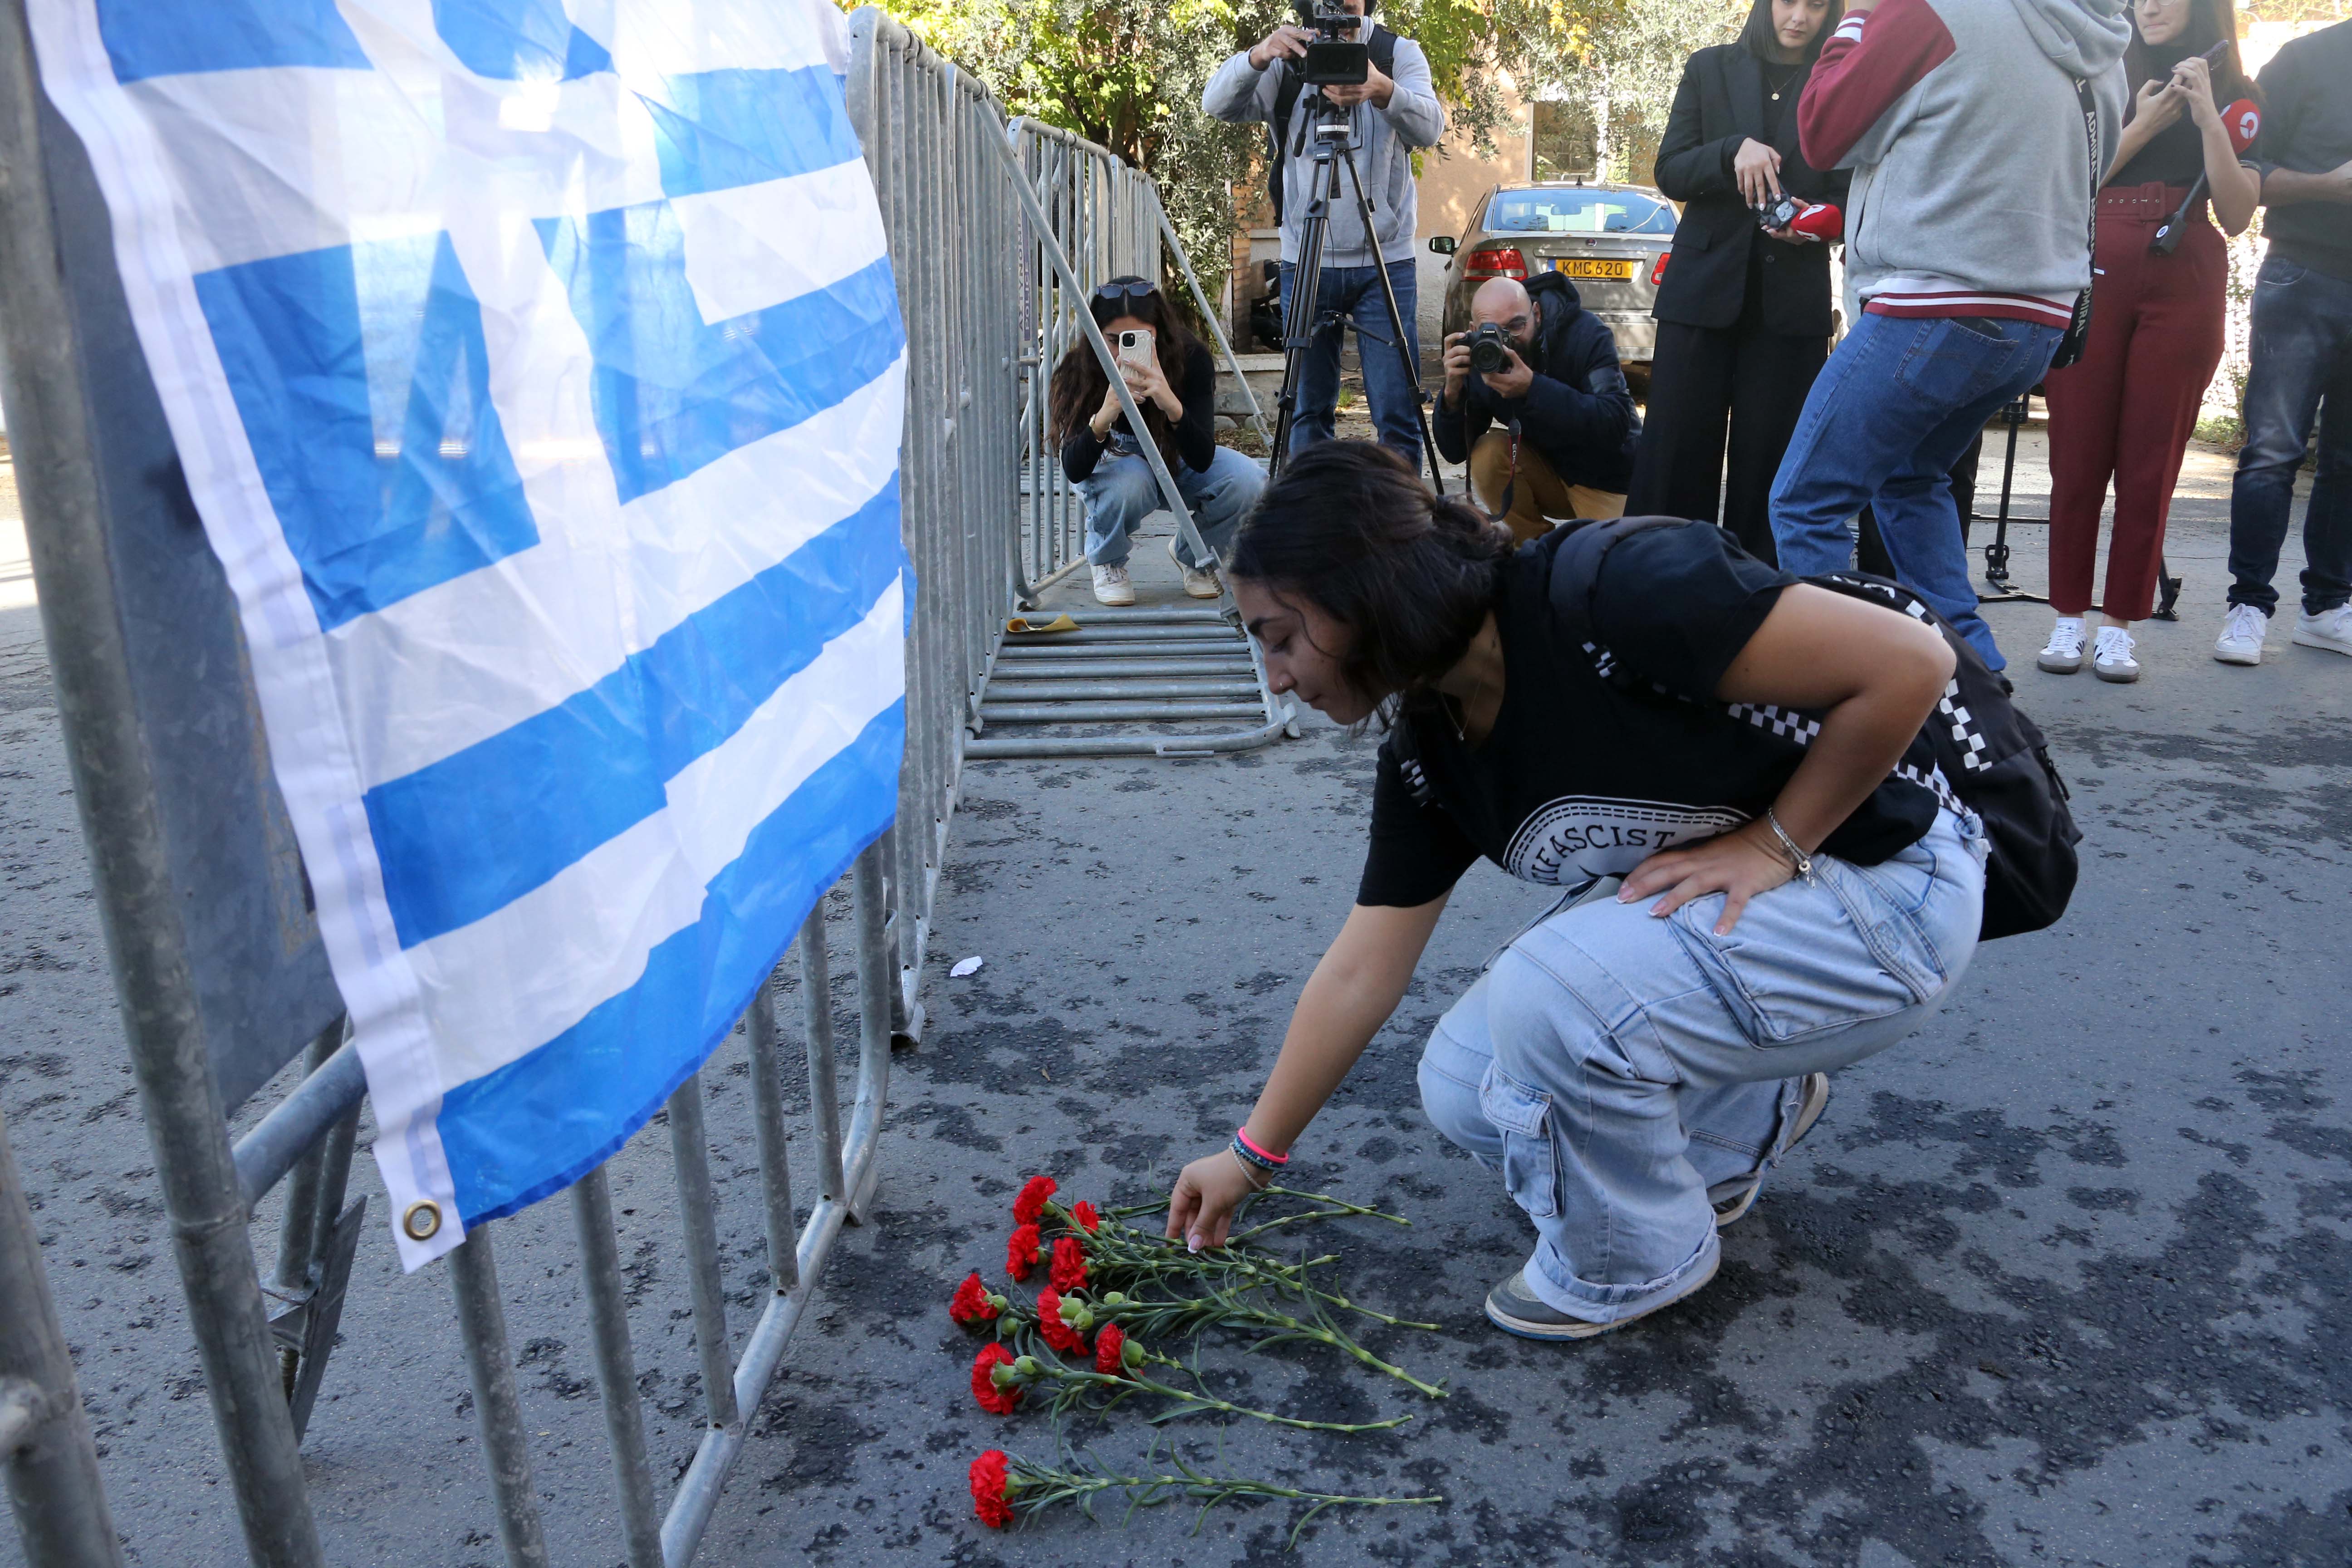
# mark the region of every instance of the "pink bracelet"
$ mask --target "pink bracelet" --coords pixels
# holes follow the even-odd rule
[[[1267,1164],[1277,1167],[1286,1165],[1288,1154],[1276,1154],[1264,1149],[1249,1137],[1244,1128],[1236,1129],[1235,1138],[1250,1152]]]

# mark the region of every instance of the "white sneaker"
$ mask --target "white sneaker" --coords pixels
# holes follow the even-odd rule
[[[1092,567],[1092,584],[1094,595],[1099,605],[1108,607],[1128,606],[1135,605],[1136,597],[1128,569],[1123,565]]]
[[[2079,616],[2058,616],[2047,645],[2037,658],[2037,668],[2049,673],[2068,674],[2077,672],[2082,667],[2084,643],[2084,620]]]
[[[2316,615],[2300,614],[2291,640],[2295,644],[2352,656],[2352,605],[2343,605]]]
[[[2255,667],[2261,663],[2269,618],[2262,610],[2252,605],[2240,604],[2230,606],[2222,631],[2215,646],[2214,658],[2221,662]]]
[[[2114,626],[2103,626],[2097,631],[2093,660],[2094,674],[2101,680],[2116,683],[2135,683],[2140,678],[2141,667],[2131,656],[2136,642],[2125,629]]]
[[[1183,589],[1188,595],[1195,598],[1211,599],[1219,597],[1223,590],[1213,567],[1204,570],[1185,565],[1176,552],[1177,541],[1172,537],[1170,542],[1170,555],[1181,574]]]

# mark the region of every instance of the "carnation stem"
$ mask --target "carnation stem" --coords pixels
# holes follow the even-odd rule
[[[1112,1394],[1104,1410],[1134,1392],[1147,1392],[1202,1410],[1210,1410],[1289,1427],[1342,1433],[1355,1433],[1392,1428],[1412,1419],[1409,1415],[1378,1422],[1349,1424],[1293,1418],[1239,1405],[1206,1394],[1189,1391],[1136,1373],[1115,1375],[1056,1365],[1041,1365],[1041,1372],[1062,1385],[1063,1392],[1055,1396],[1057,1408],[1073,1402],[1075,1394],[1087,1390]]]
[[[1010,1458],[1009,1500],[1022,1513],[1033,1515],[1054,1504],[1073,1500],[1091,1514],[1093,1499],[1109,1491],[1126,1491],[1132,1508],[1158,1506],[1181,1499],[1200,1500],[1202,1517],[1220,1502],[1283,1500],[1313,1504],[1293,1528],[1289,1543],[1295,1548],[1300,1531],[1325,1508],[1335,1506],[1426,1506],[1444,1503],[1444,1496],[1368,1496],[1305,1490],[1255,1479],[1212,1475],[1187,1462],[1181,1454],[1171,1453],[1167,1462],[1173,1469],[1117,1475],[1102,1468],[1062,1468],[1016,1458]],[[1157,1442],[1146,1464],[1158,1460]],[[1091,1467],[1097,1464],[1089,1453],[1083,1461]]]

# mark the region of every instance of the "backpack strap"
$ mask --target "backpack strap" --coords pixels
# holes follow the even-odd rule
[[[1662,517],[1637,517],[1571,524],[1554,554],[1548,588],[1555,628],[1576,648],[1589,648],[1598,645],[1591,600],[1606,554],[1629,535],[1655,527],[1689,525],[1683,520]]]
[[[1292,116],[1304,89],[1303,76],[1286,63],[1269,127],[1270,164],[1269,192],[1277,227],[1282,222],[1285,195],[1285,165]],[[1399,37],[1375,22],[1367,43],[1371,63],[1384,74],[1392,77]]]

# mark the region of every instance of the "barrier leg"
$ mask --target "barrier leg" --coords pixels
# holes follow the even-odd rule
[[[602,1165],[574,1184],[572,1197],[600,1385],[617,1487],[627,1568],[662,1568],[663,1558],[628,1326],[608,1178]]]
[[[499,1510],[499,1531],[509,1568],[548,1568],[550,1560],[538,1511],[527,1437],[515,1381],[488,1224],[470,1227],[464,1242],[448,1255],[448,1265],[485,1456]]]

